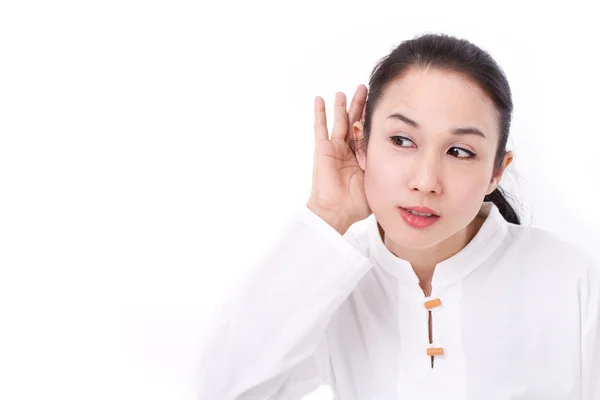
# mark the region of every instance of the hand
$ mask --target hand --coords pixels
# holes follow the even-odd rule
[[[331,138],[328,133],[324,100],[320,96],[316,96],[314,105],[315,117],[314,125],[315,143],[312,190],[307,205],[310,209],[343,234],[353,223],[365,219],[372,213],[366,199],[364,187],[364,173],[348,143],[352,135],[352,126],[354,122],[362,119],[367,95],[367,88],[363,85],[359,85],[354,95],[348,112],[346,112],[346,95],[342,92],[336,92],[334,111],[334,121]]]

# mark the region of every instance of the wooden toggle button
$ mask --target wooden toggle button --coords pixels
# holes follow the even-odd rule
[[[426,309],[431,309],[437,307],[441,305],[441,300],[438,298],[437,298],[425,302],[424,304]]]
[[[430,356],[436,356],[443,355],[443,348],[428,348],[427,351],[427,355]]]

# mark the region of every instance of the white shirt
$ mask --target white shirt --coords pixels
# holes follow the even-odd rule
[[[450,399],[567,399],[600,400],[600,268],[588,253],[543,230],[507,223],[492,202],[485,202],[479,213],[487,218],[474,238],[457,254],[437,264],[433,274],[431,296],[426,298],[410,263],[395,256],[383,244],[374,215],[354,225],[343,236],[307,208],[302,208],[287,226],[279,244],[253,273],[224,309],[201,353],[199,383],[200,399],[300,399],[324,384],[330,386],[337,400]],[[438,298],[441,304],[431,310],[433,343],[429,343],[429,313],[424,303]],[[433,367],[427,351],[428,347],[443,348],[443,354],[435,356]]]

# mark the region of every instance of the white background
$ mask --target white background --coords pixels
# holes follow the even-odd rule
[[[366,84],[375,62],[403,40],[425,32],[444,32],[467,38],[490,52],[506,71],[514,96],[515,110],[509,146],[517,156],[502,184],[522,202],[523,223],[548,229],[600,257],[599,163],[599,117],[598,26],[591,3],[572,1],[555,6],[525,2],[311,1],[293,2],[240,1],[215,4],[195,1],[31,1],[2,1],[0,10],[0,399],[193,399],[196,350],[226,294],[269,246],[291,211],[305,203],[310,191],[313,143],[313,101],[316,94],[325,97],[331,127],[334,91],[341,90],[350,98],[359,83]],[[332,398],[324,386],[308,399]]]

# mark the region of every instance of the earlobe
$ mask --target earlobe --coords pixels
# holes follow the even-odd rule
[[[498,178],[494,177],[491,181],[489,186],[486,195],[490,195],[497,187]]]
[[[511,151],[507,151],[505,154],[502,165],[502,168],[499,175],[492,177],[490,184],[488,188],[488,191],[487,195],[491,194],[494,190],[496,190],[499,185],[499,183],[504,172],[507,167],[511,164],[514,159],[514,153]]]
[[[508,167],[513,161],[514,159],[514,153],[511,151],[507,151],[504,157],[504,168]]]

